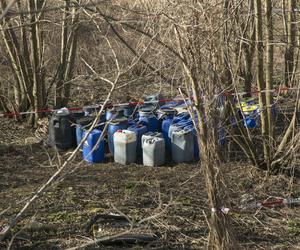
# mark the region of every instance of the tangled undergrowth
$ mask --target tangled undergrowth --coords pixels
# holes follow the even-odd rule
[[[94,238],[121,233],[131,228],[136,233],[151,233],[158,237],[146,246],[151,249],[204,249],[207,242],[208,230],[206,221],[209,211],[201,169],[196,163],[173,165],[155,168],[138,165],[122,166],[109,161],[103,164],[77,166],[80,156],[76,160],[69,168],[72,172],[53,186],[26,214],[26,218],[16,227],[8,239],[0,244],[0,248],[4,248],[11,244],[11,249],[63,249],[80,245]],[[242,210],[237,208],[241,205],[273,198],[300,197],[300,183],[298,179],[285,176],[268,176],[263,172],[255,169],[243,162],[232,162],[223,165],[223,177],[227,187],[229,200],[223,202],[229,205],[234,230],[242,249],[295,249],[300,247],[300,217],[298,207],[279,207]],[[47,147],[39,139],[34,142],[35,135],[33,131],[12,120],[2,120],[0,131],[0,176],[0,190],[1,194],[0,205],[0,226],[2,227],[17,213],[24,203],[56,170],[56,151]],[[89,228],[86,228],[95,216],[112,213],[127,217],[131,223],[105,223],[95,220]],[[137,250],[135,245],[106,245],[98,245],[99,249],[120,249],[132,247]],[[49,159],[53,160],[51,165]]]

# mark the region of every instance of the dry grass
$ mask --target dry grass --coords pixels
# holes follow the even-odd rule
[[[105,233],[116,232],[121,229],[110,225],[96,224],[94,231],[86,232],[85,228],[92,217],[99,213],[120,212],[131,218],[134,223],[157,214],[145,223],[142,229],[134,229],[144,232],[145,227],[152,232],[161,234],[159,242],[151,246],[154,250],[160,247],[164,249],[195,249],[204,248],[208,231],[205,216],[209,214],[203,179],[198,167],[194,164],[169,165],[158,168],[152,168],[135,165],[121,166],[111,162],[103,164],[90,165],[86,164],[82,166],[60,183],[51,189],[26,215],[26,219],[14,229],[14,233],[21,231],[14,240],[13,249],[59,249],[82,244],[95,233],[100,226]],[[240,211],[235,209],[245,201],[262,200],[272,197],[300,197],[300,184],[299,180],[281,176],[272,176],[268,177],[262,172],[250,167],[246,163],[234,162],[224,166],[224,177],[233,210],[231,212],[234,228],[237,238],[243,249],[269,249],[274,246],[280,249],[288,249],[300,244],[300,218],[297,208],[287,207]],[[1,211],[11,206],[9,210],[0,216],[0,224],[2,227],[21,206],[20,202],[32,194],[55,170],[55,166],[49,167],[47,153],[41,144],[23,145],[24,138],[33,135],[31,131],[9,120],[2,120],[0,132],[11,131],[5,136],[1,133],[1,141],[0,186],[1,194],[0,207]],[[116,249],[116,247],[105,247],[100,249]],[[50,155],[54,157],[54,152],[48,149]]]

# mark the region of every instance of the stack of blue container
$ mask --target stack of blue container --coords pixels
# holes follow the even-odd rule
[[[87,135],[87,131],[92,124],[95,117],[92,109],[85,109],[84,116],[82,115],[76,119],[74,134],[76,138],[77,145],[79,145],[84,137],[87,137],[82,146],[83,157],[87,162],[94,163],[104,162],[106,153],[110,153],[114,157],[114,134],[118,131],[128,130],[135,133],[136,137],[136,162],[139,163],[143,162],[143,155],[147,156],[146,165],[161,165],[164,161],[165,156],[160,157],[160,153],[166,152],[167,155],[171,156],[173,161],[177,163],[194,161],[199,159],[199,151],[196,131],[193,122],[187,110],[178,114],[176,108],[183,105],[183,101],[172,101],[162,106],[158,105],[154,106],[150,104],[143,105],[139,107],[132,105],[123,106],[122,108],[114,108],[107,110],[105,114],[101,116],[101,118],[97,126]],[[225,141],[225,131],[221,129],[219,141],[222,145]],[[103,134],[104,124],[108,122],[107,132]],[[52,119],[53,125],[57,119]],[[60,136],[65,133],[60,131]],[[143,144],[143,139],[148,142]],[[147,152],[150,152],[151,157]],[[156,159],[150,159],[152,157]]]

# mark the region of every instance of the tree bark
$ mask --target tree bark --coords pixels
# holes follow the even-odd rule
[[[273,59],[274,61],[273,52],[273,44],[272,46],[273,38],[273,31],[272,8],[272,0],[265,0],[265,14],[266,12],[265,19],[266,47],[266,57],[265,55],[266,61],[266,103],[267,114],[268,128],[268,140],[264,143],[268,143],[269,156],[264,160],[267,160],[267,165],[269,170],[273,155],[274,142],[273,121],[272,107],[273,105],[273,92],[270,90],[273,90]]]
[[[68,27],[70,12],[70,0],[65,0],[65,5],[62,20],[61,40],[60,63],[58,69],[58,77],[55,89],[55,107],[57,108],[61,108],[63,103],[63,93],[64,75],[66,66],[67,56],[67,51],[68,31]]]
[[[266,97],[265,93],[264,70],[264,55],[263,46],[262,13],[262,5],[261,0],[257,0],[254,5],[255,13],[256,38],[256,46],[255,44],[256,52],[256,75],[257,87],[259,92],[258,94],[259,98],[259,102],[261,126],[261,131],[263,143],[264,153],[264,163],[270,162],[270,151],[268,141],[268,136],[269,134],[268,127],[269,129],[267,117],[265,109],[266,109]]]
[[[292,85],[294,64],[294,52],[296,36],[296,32],[295,15],[294,11],[296,3],[296,1],[294,0],[288,0],[287,13],[288,11],[286,23],[286,27],[287,43],[285,53],[285,86],[288,86],[287,87]]]
[[[70,81],[72,77],[74,72],[76,55],[77,47],[78,34],[77,33],[78,27],[77,27],[79,16],[78,10],[75,6],[70,9],[70,0],[65,0],[65,5],[62,24],[61,39],[61,48],[60,63],[58,69],[58,74],[55,92],[55,107],[60,108],[67,105],[69,100],[70,92]]]
[[[64,96],[62,104],[64,106],[66,106],[69,100],[70,94],[71,83],[69,82],[73,76],[75,67],[76,55],[77,47],[78,35],[77,31],[78,31],[77,23],[78,25],[79,14],[75,6],[72,9],[71,17],[72,19],[71,24],[72,30],[71,28],[70,39],[70,43],[67,60],[67,63],[64,76],[64,82],[65,80],[64,89]]]

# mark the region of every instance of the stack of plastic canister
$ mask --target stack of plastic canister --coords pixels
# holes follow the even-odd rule
[[[135,124],[130,126],[127,130],[134,132],[135,132],[137,140],[137,147],[136,151],[137,157],[137,162],[140,162],[142,158],[142,136],[148,132],[148,130],[146,126],[142,124],[137,123]]]
[[[241,117],[243,118],[244,126],[248,128],[256,128],[259,124],[259,107],[257,103],[255,102],[253,98],[246,98],[242,100],[238,106],[240,114]]]
[[[106,121],[122,118],[124,117],[124,108],[122,107],[114,107],[112,108],[111,108],[107,110],[105,115]]]
[[[192,130],[184,128],[180,128],[175,130],[174,130],[171,135],[172,153],[172,157],[173,161],[177,163],[188,162],[193,161],[194,157],[194,136]]]
[[[194,156],[195,160],[199,160],[200,157],[199,152],[199,148],[198,143],[196,130],[194,126],[193,125],[189,125],[183,128],[187,131],[192,131],[193,137],[194,152]]]
[[[84,131],[89,129],[91,126],[94,120],[95,118],[96,120],[96,116],[92,115],[95,113],[88,113],[86,110],[85,112],[85,116],[80,118],[76,119],[76,139],[77,145],[81,142]],[[105,114],[102,114],[97,125],[94,128],[102,131],[105,125]]]
[[[102,137],[101,139],[102,131],[97,129],[93,129],[88,136],[86,140],[83,145],[83,156],[84,160],[90,163],[99,163],[104,161],[105,154],[104,147],[104,141]],[[83,138],[87,132],[86,130],[83,135]]]
[[[191,126],[193,126],[193,123],[191,119],[180,119],[182,120],[178,119],[174,119],[173,123],[170,125],[168,133],[168,140],[171,141],[172,135],[172,133],[176,130],[180,129],[184,129],[184,127]]]
[[[135,114],[133,114],[136,108],[136,105],[134,104],[129,103],[129,104],[123,107],[123,112],[124,116],[128,118],[133,116]]]
[[[184,162],[188,162],[193,160],[194,158],[194,146],[195,136],[193,132],[193,131],[194,130],[189,128],[191,127],[193,128],[193,123],[191,119],[186,119],[186,113],[185,115],[181,115],[179,119],[174,119],[173,123],[172,124],[169,128],[168,135],[168,137],[171,142],[171,149],[172,157],[173,161],[177,163]]]
[[[114,155],[114,133],[118,131],[118,130],[122,130],[127,128],[128,126],[128,119],[123,117],[124,118],[119,118],[111,121],[111,122],[108,127],[108,141],[109,149],[111,154]]]
[[[124,130],[119,130],[114,133],[114,161],[121,164],[125,165],[130,164],[136,162],[137,141],[136,134],[134,131]]]
[[[76,137],[77,145],[79,145],[82,139],[82,136],[85,130],[90,128],[94,120],[94,117],[86,116],[88,117],[83,117],[76,120]]]
[[[168,137],[168,134],[169,128],[173,121],[174,117],[176,114],[177,113],[176,110],[172,109],[168,109],[164,108],[166,109],[161,109],[158,111],[160,124],[159,125],[159,131],[161,131],[165,140],[166,147],[170,150],[170,145],[171,143]]]
[[[188,162],[199,159],[199,150],[197,138],[197,134],[192,120],[189,113],[187,111],[180,113],[174,117],[167,130],[163,130],[166,142],[171,144],[168,144],[172,157],[173,161],[177,163]],[[195,117],[195,118],[197,122],[197,117]]]
[[[149,132],[142,136],[143,159],[143,165],[148,166],[159,166],[164,164],[165,162],[165,142],[161,133],[157,133]]]
[[[148,131],[155,132],[157,131],[158,127],[158,120],[154,113],[151,109],[145,108],[141,109],[140,109],[138,113],[139,115],[139,123],[144,125],[147,127]]]

